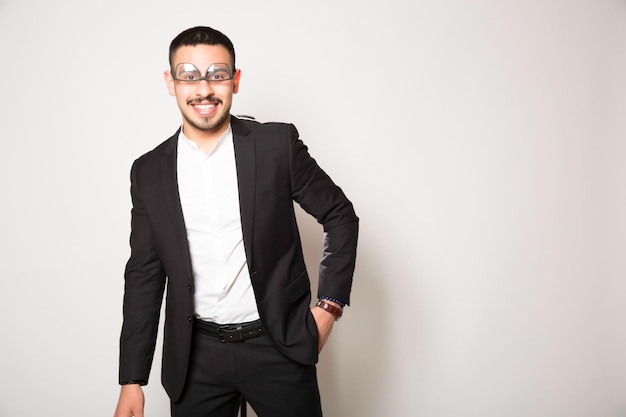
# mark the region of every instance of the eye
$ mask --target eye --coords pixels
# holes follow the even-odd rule
[[[199,77],[198,73],[194,72],[183,72],[179,74],[178,78],[183,81],[196,81],[200,78]]]
[[[221,71],[217,70],[219,71],[209,72],[211,73],[207,74],[207,78],[212,81],[221,81],[229,79],[229,74],[225,71]]]

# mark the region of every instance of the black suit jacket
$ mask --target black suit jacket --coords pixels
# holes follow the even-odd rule
[[[324,252],[320,267],[318,288],[320,293],[349,303],[356,252],[358,219],[349,200],[310,156],[293,125],[274,123],[264,124],[231,118],[233,133],[243,235],[247,262],[261,320],[266,331],[280,351],[294,360],[308,365],[317,362],[317,329],[310,311],[311,296],[309,278],[305,267],[293,205],[294,200],[322,224],[325,232]],[[131,172],[132,219],[131,224],[131,254],[125,270],[124,318],[120,341],[120,382],[141,380],[147,382],[154,352],[163,293],[167,289],[165,313],[162,382],[172,400],[178,399],[182,391],[187,371],[194,316],[194,281],[186,232],[177,186],[177,134],[134,162]]]

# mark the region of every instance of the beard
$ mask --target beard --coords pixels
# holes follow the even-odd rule
[[[191,111],[189,112],[182,112],[183,117],[187,123],[195,129],[202,131],[210,131],[221,127],[226,123],[227,123],[230,117],[230,106],[217,109],[221,111],[219,111],[214,115],[210,117],[201,117]],[[187,103],[192,104],[202,102],[214,102],[221,107],[223,104],[222,100],[210,98],[212,99],[208,99],[192,100]]]
[[[205,131],[210,131],[222,126],[229,118],[230,115],[228,111],[225,111],[213,117],[203,117],[194,119],[183,113],[183,117],[188,124],[194,128],[198,130]]]

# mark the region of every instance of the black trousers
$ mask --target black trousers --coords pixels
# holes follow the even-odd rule
[[[172,417],[236,417],[242,395],[259,417],[321,417],[322,413],[315,366],[309,366],[298,363],[286,357],[275,348],[268,336],[264,335],[241,342],[229,342],[223,343],[214,337],[194,332],[194,336],[187,381],[180,400],[171,403]]]

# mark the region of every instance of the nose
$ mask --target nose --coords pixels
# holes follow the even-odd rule
[[[200,80],[196,86],[196,94],[199,96],[203,97],[207,97],[213,94],[214,91],[211,84],[208,80]]]

